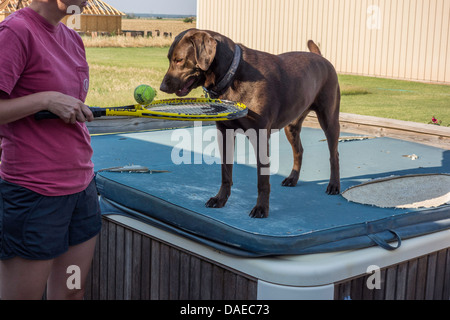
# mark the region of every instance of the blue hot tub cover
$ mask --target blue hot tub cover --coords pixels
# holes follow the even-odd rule
[[[298,186],[293,188],[282,187],[281,183],[292,169],[292,150],[282,131],[272,136],[271,149],[273,154],[277,154],[276,165],[279,169],[271,178],[270,216],[266,219],[253,219],[247,216],[257,201],[257,182],[256,169],[251,160],[252,150],[250,146],[242,144],[237,148],[236,158],[247,159],[234,165],[232,194],[225,208],[219,209],[205,208],[205,202],[219,190],[221,179],[221,168],[213,156],[204,155],[214,141],[214,126],[111,135],[93,136],[94,161],[103,214],[116,214],[127,215],[163,229],[205,244],[227,253],[244,256],[258,256],[304,254],[357,249],[377,245],[392,251],[401,245],[401,240],[443,230],[450,228],[450,205],[429,209],[407,209],[381,208],[350,202],[341,196],[328,196],[325,192],[329,177],[329,153],[322,130],[306,128],[302,129],[302,140],[305,151],[302,170]],[[379,178],[420,174],[441,174],[450,172],[450,151],[415,143],[388,138],[375,138],[340,143],[341,177],[342,190]],[[142,165],[154,170],[170,171],[166,173],[151,173],[107,172],[100,170],[125,165]],[[191,136],[192,141],[182,141],[181,137]],[[416,154],[417,159],[406,156]]]

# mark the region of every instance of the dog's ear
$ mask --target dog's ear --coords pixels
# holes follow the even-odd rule
[[[204,71],[207,71],[211,65],[215,57],[216,53],[217,41],[208,33],[203,31],[199,31],[190,36],[190,39],[194,45],[196,62],[197,62],[197,67]]]

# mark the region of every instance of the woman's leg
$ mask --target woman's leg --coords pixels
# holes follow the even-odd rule
[[[97,237],[98,236],[78,245],[70,247],[67,252],[54,260],[50,275],[47,284],[47,299],[52,300],[81,300],[84,298],[85,288],[85,283],[92,263]],[[76,278],[79,274],[80,279],[73,279],[76,281],[69,281],[69,287],[68,284],[68,279],[72,276]],[[82,288],[72,288],[73,284],[77,284],[78,280]],[[67,269],[72,266],[76,269]],[[77,273],[79,269],[80,274]]]
[[[83,243],[69,248],[67,252],[59,257],[52,260],[36,261],[23,259],[18,257],[3,261],[0,261],[0,299],[5,300],[38,300],[42,299],[47,284],[47,299],[52,300],[65,300],[67,299],[80,300],[84,298],[85,288],[85,284],[91,265],[96,243],[97,236]],[[69,287],[67,282],[73,271],[68,272],[69,266],[74,266],[80,269],[80,289],[73,289]]]
[[[23,259],[23,258],[16,257],[8,260],[0,261],[0,298],[3,300],[41,300],[44,293],[47,280],[52,268],[53,260],[37,261]]]

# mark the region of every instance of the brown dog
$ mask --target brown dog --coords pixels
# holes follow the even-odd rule
[[[302,163],[303,148],[300,139],[300,134],[302,123],[310,111],[315,111],[327,138],[330,153],[331,175],[327,193],[334,195],[340,193],[340,184],[338,142],[340,131],[339,117],[340,101],[340,91],[337,74],[331,63],[321,56],[320,50],[312,41],[308,41],[308,48],[314,53],[302,52],[294,52],[276,55],[250,49],[242,45],[237,45],[230,39],[216,32],[190,29],[177,36],[167,54],[171,65],[161,84],[161,91],[184,96],[197,86],[203,86],[211,97],[241,102],[249,108],[248,116],[242,119],[216,123],[223,139],[221,146],[222,170],[222,184],[218,194],[206,203],[206,207],[217,208],[224,207],[231,193],[233,164],[223,160],[231,157],[226,151],[235,149],[224,147],[236,140],[226,135],[226,129],[255,129],[257,133],[264,129],[270,138],[270,130],[283,128],[292,146],[294,155],[294,164],[291,174],[283,181],[282,186],[293,187],[297,185]],[[258,202],[249,215],[255,218],[268,218],[270,188],[269,175],[261,173],[271,165],[261,161],[259,146],[263,145],[268,150],[268,139],[259,134],[254,148],[256,152],[258,175]]]

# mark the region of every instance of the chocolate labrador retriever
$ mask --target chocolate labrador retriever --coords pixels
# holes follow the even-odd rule
[[[222,164],[222,183],[218,194],[206,203],[206,207],[217,208],[224,207],[231,193],[233,163],[223,159],[233,159],[232,155],[227,154],[227,150],[234,150],[235,138],[226,134],[226,129],[256,129],[258,141],[253,144],[256,153],[258,176],[258,196],[256,205],[249,215],[254,218],[265,218],[269,216],[270,176],[266,173],[271,164],[261,160],[260,150],[267,150],[271,130],[284,128],[287,137],[292,146],[294,157],[294,164],[291,174],[283,181],[282,186],[293,187],[297,185],[302,163],[303,149],[300,138],[301,125],[310,111],[315,111],[327,138],[330,153],[331,177],[326,192],[331,195],[340,194],[340,183],[338,141],[340,133],[339,115],[340,103],[340,91],[337,74],[331,63],[322,57],[319,49],[312,40],[307,43],[311,52],[293,52],[276,55],[250,49],[216,32],[195,29],[191,29],[177,35],[168,53],[170,65],[161,85],[161,92],[174,93],[179,96],[185,96],[194,88],[202,86],[211,98],[243,102],[249,109],[248,117],[236,120],[216,123],[218,129],[222,134],[221,152]],[[226,148],[230,142],[234,148]],[[266,135],[258,134],[265,131]]]

